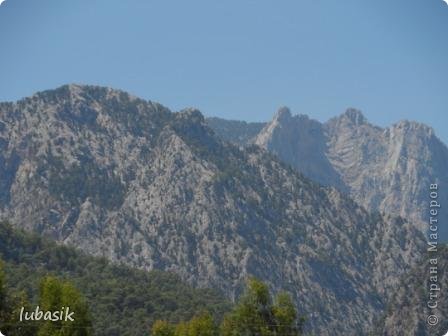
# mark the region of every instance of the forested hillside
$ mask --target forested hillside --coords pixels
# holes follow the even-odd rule
[[[25,233],[14,229],[5,222],[0,222],[0,256],[4,263],[5,287],[10,295],[23,291],[30,303],[37,302],[38,291],[41,280],[49,274],[69,281],[80,291],[87,301],[93,325],[94,333],[99,336],[148,335],[153,322],[160,319],[176,322],[188,319],[204,310],[211,312],[214,317],[219,318],[231,308],[230,303],[213,290],[201,289],[194,289],[181,281],[176,275],[159,271],[147,272],[113,264],[104,259],[90,257],[72,248],[57,245],[34,234]]]

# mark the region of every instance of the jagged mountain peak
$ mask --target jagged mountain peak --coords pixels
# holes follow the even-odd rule
[[[289,109],[277,112],[272,121],[265,126],[254,139],[254,143],[274,153],[282,160],[291,164],[307,176],[325,185],[332,185],[340,187],[340,190],[346,191],[343,184],[327,158],[323,154],[326,150],[326,143],[324,131],[321,123],[302,114],[292,116]]]
[[[435,132],[433,128],[423,123],[418,122],[414,121],[405,120],[401,120],[390,127],[390,129],[405,133],[411,133],[415,135],[422,136],[427,136],[431,137],[435,135]]]
[[[293,114],[289,107],[284,106],[279,108],[270,122],[272,124],[284,126],[288,127],[287,126],[291,124],[300,125],[310,125],[318,123],[316,120],[312,119],[306,114]]]
[[[179,111],[178,116],[179,118],[188,119],[201,124],[205,124],[205,119],[202,113],[199,109],[191,107],[190,108],[186,108]]]
[[[286,122],[292,118],[292,116],[291,112],[289,108],[285,106],[283,106],[279,108],[274,116],[273,120],[281,123]]]
[[[378,131],[383,131],[383,129],[368,122],[367,118],[364,115],[361,110],[354,108],[348,108],[345,112],[335,117],[331,118],[322,124],[325,129],[327,134],[331,136],[336,134],[337,132],[342,133],[363,132],[367,130]]]
[[[339,118],[350,121],[352,124],[356,125],[360,125],[366,123],[367,121],[361,110],[354,108],[348,108]]]
[[[311,118],[305,114],[293,114],[289,108],[285,106],[279,108],[275,114],[270,122],[266,123],[264,129],[260,131],[259,136],[264,133],[271,133],[276,132],[276,128],[280,128],[284,130],[290,130],[293,132],[295,128],[299,128],[303,134],[310,131],[315,132],[321,132],[322,126],[317,120]],[[259,142],[259,140],[255,139],[255,142]]]

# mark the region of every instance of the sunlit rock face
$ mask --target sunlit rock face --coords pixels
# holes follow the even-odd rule
[[[403,121],[386,128],[377,127],[369,123],[359,110],[349,109],[343,114],[324,123],[319,122],[302,115],[292,116],[288,108],[281,108],[270,122],[263,125],[242,124],[238,131],[238,137],[246,140],[246,145],[255,143],[273,153],[283,161],[291,165],[306,176],[321,184],[333,186],[343,192],[350,194],[354,200],[371,211],[378,211],[407,218],[413,222],[423,233],[427,232],[429,211],[428,207],[429,185],[435,183],[439,185],[439,204],[448,204],[448,192],[443,186],[448,186],[448,149],[436,136],[432,128],[420,123]],[[232,141],[236,138],[231,132],[232,128],[224,120],[217,126],[216,120],[211,126],[217,130],[217,134],[226,140]],[[448,211],[441,211],[439,218],[439,229],[440,241],[448,241],[448,224]],[[253,130],[257,125],[260,131],[254,135]],[[247,130],[245,137],[243,128]]]

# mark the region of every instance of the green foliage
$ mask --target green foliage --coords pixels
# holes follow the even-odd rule
[[[31,307],[24,292],[19,293],[7,290],[6,285],[1,287],[3,299],[0,309],[0,330],[11,336],[88,336],[93,335],[92,324],[88,314],[88,308],[79,291],[75,289],[71,283],[67,282],[63,282],[53,277],[47,277],[42,281],[39,298],[39,311],[43,313],[40,321],[20,321],[21,312],[22,308],[25,312],[35,311],[35,307]],[[65,307],[70,307],[70,311],[75,312],[74,317],[75,321],[44,321],[44,312],[51,312],[60,311]],[[5,278],[2,266],[0,269],[1,279]],[[4,264],[0,260],[0,265]]]
[[[268,287],[260,281],[255,279],[250,279],[248,282],[246,292],[234,309],[224,317],[218,330],[211,315],[206,313],[194,317],[187,322],[182,322],[174,326],[165,321],[158,321],[153,327],[153,335],[186,336],[283,336],[297,336],[301,335],[303,322],[302,318],[299,319],[295,308],[291,298],[287,293],[282,292],[277,295],[273,303]],[[154,334],[155,329],[160,333]],[[165,334],[158,330],[166,332]]]
[[[154,324],[151,331],[151,335],[154,336],[175,336],[175,332],[174,327],[167,322],[161,320],[157,320]]]
[[[304,322],[304,318],[301,318],[297,321],[298,316],[297,315],[296,309],[290,295],[284,292],[282,292],[277,295],[275,304],[272,310],[274,318],[277,324],[277,329],[276,331],[277,335],[298,335],[300,330],[301,330],[301,326]]]
[[[195,316],[193,318],[186,322],[185,321],[181,322],[176,325],[171,324],[167,321],[159,320],[154,323],[152,328],[151,335],[154,336],[218,336],[218,329],[211,314],[206,312]]]
[[[38,236],[13,229],[9,224],[0,222],[0,255],[5,261],[7,267],[6,282],[11,292],[24,292],[31,302],[37,305],[41,279],[48,276],[56,276],[63,280],[68,280],[77,288],[81,290],[90,311],[95,335],[102,336],[123,336],[148,335],[150,327],[157,320],[181,321],[190,319],[198,312],[204,309],[211,312],[215,318],[222,315],[230,309],[230,304],[215,291],[206,289],[194,289],[184,283],[176,276],[169,273],[157,271],[146,272],[128,267],[111,264],[104,259],[90,257],[81,253],[74,249],[57,245]]]
[[[240,302],[235,308],[226,318],[226,322],[224,326],[221,330],[223,336],[240,335],[256,335],[265,336],[272,335],[271,330],[275,322],[273,317],[271,298],[267,286],[263,283],[254,279],[249,280],[245,295],[241,298]]]
[[[40,288],[39,305],[42,310],[54,312],[69,308],[73,315],[74,321],[49,321],[45,321],[39,328],[38,336],[89,336],[93,334],[92,323],[88,311],[88,307],[81,294],[70,282],[60,280],[54,277],[45,277],[42,282]]]
[[[248,283],[246,292],[232,312],[225,317],[221,327],[221,336],[239,336],[244,335],[253,336],[257,335],[262,336],[301,335],[303,320],[297,320],[297,313],[295,308],[289,295],[285,293],[280,293],[276,298],[274,303],[272,303],[272,298],[266,285],[258,280],[252,278]]]
[[[217,335],[217,328],[213,320],[212,316],[208,313],[203,313],[199,315],[194,317],[188,322],[179,324],[176,329],[175,336],[213,336]]]
[[[152,325],[152,335],[183,336],[263,336],[300,335],[302,321],[297,319],[297,312],[288,294],[280,293],[273,301],[266,285],[255,279],[249,280],[246,292],[233,310],[226,315],[219,328],[215,324],[231,307],[214,291],[193,289],[181,282],[176,276],[162,272],[146,272],[111,264],[105,260],[86,256],[71,248],[59,246],[36,235],[15,230],[6,223],[0,223],[0,256],[4,259],[8,271],[6,276],[0,271],[0,283],[6,283],[10,295],[6,295],[8,306],[12,308],[7,311],[0,311],[4,321],[13,321],[10,316],[18,316],[19,307],[30,307],[29,301],[41,305],[42,309],[57,309],[68,304],[80,314],[78,327],[71,329],[63,325],[45,325],[39,332],[39,336],[89,335],[81,333],[90,330],[83,327],[90,325],[90,317],[95,335],[116,336],[147,335]],[[37,331],[31,325],[18,331],[12,324],[3,330],[9,331],[8,336],[35,336]],[[6,297],[4,284],[0,289],[2,298]],[[164,321],[186,321],[175,325]],[[197,315],[198,311],[210,311],[205,313]],[[82,294],[74,288],[82,289]]]
[[[8,293],[6,285],[6,276],[4,272],[5,264],[0,258],[0,330],[4,332],[9,336],[35,336],[37,331],[36,326],[29,322],[21,322],[20,326],[18,329],[17,327],[21,307],[28,310],[29,304],[25,294],[23,292],[19,293]]]

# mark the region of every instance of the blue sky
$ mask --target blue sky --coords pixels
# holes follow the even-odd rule
[[[205,115],[252,121],[269,120],[280,105],[288,105],[294,113],[303,113],[322,121],[341,113],[348,107],[360,108],[370,121],[383,126],[405,119],[421,121],[434,127],[439,137],[448,143],[448,6],[441,0],[229,0],[159,0],[7,0],[0,7],[0,101],[10,101],[67,83],[99,84],[123,89],[144,98],[157,101],[175,110],[191,106],[199,108]]]

